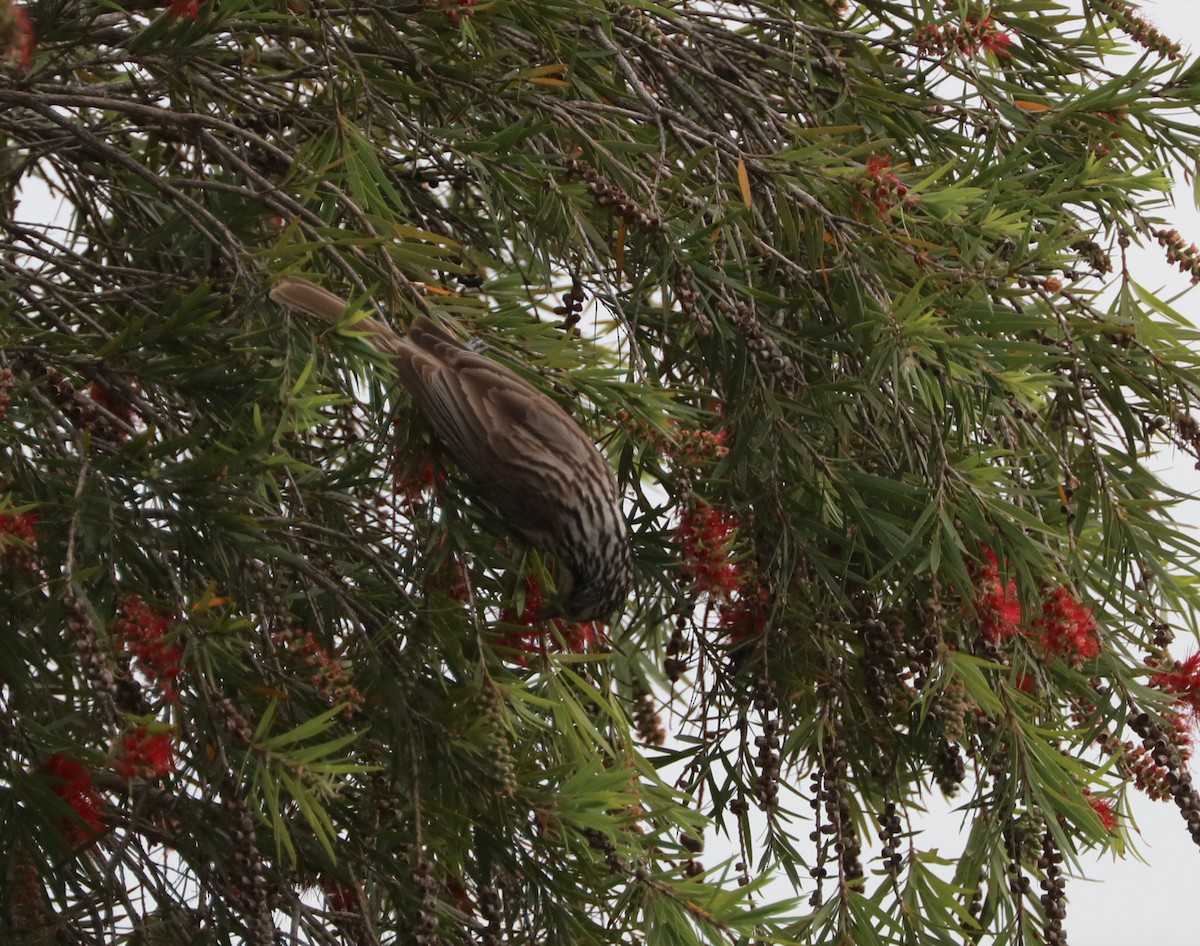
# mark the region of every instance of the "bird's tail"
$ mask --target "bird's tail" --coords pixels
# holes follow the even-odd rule
[[[297,277],[284,277],[273,285],[269,294],[272,301],[327,321],[336,321],[346,314],[349,304],[345,299],[307,280]],[[401,355],[404,350],[403,337],[374,317],[366,317],[354,322],[352,328],[372,334],[376,347],[392,354]]]
[[[310,281],[296,277],[283,277],[270,289],[270,297],[273,301],[289,307],[326,320],[336,320],[346,313],[348,306],[347,301]]]

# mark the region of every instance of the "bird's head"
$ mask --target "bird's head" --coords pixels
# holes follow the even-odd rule
[[[548,610],[542,612],[542,617],[560,617],[574,622],[607,621],[625,604],[632,578],[632,558],[627,539],[615,547],[590,558],[569,557],[558,572],[555,598]]]

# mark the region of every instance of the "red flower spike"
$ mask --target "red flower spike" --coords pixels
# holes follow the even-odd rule
[[[730,561],[730,547],[740,523],[735,515],[715,508],[702,501],[696,501],[690,510],[685,513],[676,532],[676,539],[681,546],[684,565],[684,576],[693,580],[697,592],[728,601],[744,580],[737,565]]]
[[[355,889],[332,879],[324,878],[319,883],[324,892],[327,904],[331,910],[342,912],[356,912],[360,909],[358,895]]]
[[[1095,797],[1089,793],[1085,793],[1089,804],[1098,816],[1103,826],[1107,832],[1111,833],[1116,829],[1117,823],[1117,816],[1108,800]]]
[[[200,23],[200,5],[199,0],[168,0],[168,17],[179,19],[188,19],[196,23]]]
[[[1014,43],[1014,35],[1000,28],[990,14],[977,21],[970,15],[959,25],[951,24],[928,24],[919,28],[915,35],[917,47],[921,52],[947,54],[954,52],[967,56],[977,56],[982,50],[1002,58],[1011,56],[1011,48]]]
[[[1200,650],[1181,661],[1174,661],[1171,670],[1155,674],[1150,677],[1150,684],[1163,692],[1176,695],[1176,703],[1183,706],[1193,718],[1200,719]]]
[[[123,735],[118,746],[118,768],[127,782],[136,777],[153,778],[168,774],[174,767],[174,745],[170,736],[165,733],[149,734],[144,726],[139,726]]]
[[[995,553],[985,545],[982,550],[988,563],[978,569],[976,606],[980,619],[980,631],[985,640],[992,644],[998,644],[1020,632],[1022,625],[1022,610],[1015,581],[1001,582],[998,563]]]
[[[583,653],[596,646],[603,637],[602,626],[596,622],[585,622],[569,623],[561,619],[553,619],[561,637],[561,646],[557,636],[547,634],[537,627],[544,604],[543,594],[534,576],[527,576],[523,611],[518,615],[513,608],[506,608],[501,612],[500,621],[505,624],[522,627],[499,636],[496,646],[523,651],[526,655],[542,653],[549,649],[557,650],[562,649],[572,653]],[[528,658],[523,656],[513,659],[520,666],[528,665]]]
[[[169,639],[175,618],[167,613],[154,611],[133,594],[122,604],[121,615],[114,621],[112,629],[115,642],[135,658],[139,670],[158,686],[164,698],[171,703],[178,703],[177,680],[183,668],[181,649]]]
[[[882,175],[880,174],[891,166],[891,160],[890,156],[879,154],[872,154],[867,158],[866,165],[866,174],[877,179]]]
[[[64,834],[72,843],[79,844],[94,840],[105,829],[101,809],[101,796],[92,784],[92,772],[88,767],[59,753],[55,753],[46,762],[43,771],[57,781],[52,790],[78,815],[79,821],[66,824]]]
[[[0,56],[11,65],[16,67],[23,72],[29,69],[35,44],[35,36],[33,28],[25,8],[9,1],[0,3]]]
[[[127,424],[132,425],[134,421],[134,412],[132,406],[125,401],[119,398],[108,388],[94,381],[89,384],[87,390],[88,394],[94,402]]]
[[[1064,657],[1077,667],[1098,654],[1101,646],[1092,610],[1079,602],[1065,588],[1059,587],[1054,589],[1043,604],[1041,616],[1033,622],[1035,630],[1040,633],[1040,644],[1048,657]]]
[[[766,626],[769,591],[761,583],[755,593],[747,594],[742,590],[732,602],[720,606],[719,627],[725,632],[727,641],[732,647],[757,638],[763,633]]]
[[[0,534],[10,535],[30,546],[36,545],[36,533],[35,528],[40,515],[34,511],[21,514],[9,515],[0,515]]]

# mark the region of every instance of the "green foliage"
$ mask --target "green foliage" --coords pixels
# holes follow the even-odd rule
[[[1196,540],[1173,517],[1180,496],[1152,472],[1150,457],[1167,447],[1200,457],[1196,332],[1129,267],[1128,247],[1153,244],[1195,278],[1200,254],[1164,220],[1173,165],[1196,153],[1197,68],[1123,2],[847,3],[819,0],[624,5],[600,0],[308,4],[304,2],[40,3],[27,8],[36,36],[28,66],[12,41],[0,87],[0,627],[0,869],[8,935],[21,942],[370,943],[1059,943],[1059,865],[1091,846],[1125,849],[1124,794],[1136,789],[1200,811],[1177,726],[1199,679],[1167,653],[1176,629],[1194,625]],[[454,322],[567,406],[609,455],[626,492],[639,569],[627,607],[608,629],[534,621],[531,611],[556,569],[477,499],[353,319],[374,305],[399,329],[419,312]],[[279,274],[302,273],[355,300],[335,329],[278,310],[266,293]],[[936,792],[963,793],[969,822],[962,851],[924,851],[908,825]],[[55,224],[30,203],[39,180],[57,201]],[[0,27],[25,38],[19,14],[0,0]]]

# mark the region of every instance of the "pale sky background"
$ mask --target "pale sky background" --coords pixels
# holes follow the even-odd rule
[[[1084,877],[1072,877],[1067,884],[1068,910],[1064,926],[1071,946],[1122,946],[1152,938],[1159,942],[1182,946],[1200,946],[1200,849],[1193,843],[1173,802],[1153,803],[1134,790],[1130,794],[1140,836],[1136,842],[1141,859],[1131,854],[1119,861],[1108,855],[1083,860]],[[1170,37],[1183,43],[1189,57],[1200,54],[1200,0],[1151,0],[1142,4],[1141,12]],[[1160,249],[1152,246],[1135,255],[1133,267],[1140,283],[1170,299],[1188,286],[1188,280],[1166,264]],[[964,837],[962,816],[946,811],[930,819],[915,844],[921,850],[939,848],[952,859],[961,849]],[[1188,242],[1200,242],[1200,215],[1193,201],[1191,185],[1179,173],[1177,177],[1177,200],[1172,222]],[[1200,494],[1200,478],[1188,458],[1166,458],[1164,466],[1178,459],[1167,478],[1172,485]],[[1200,289],[1177,304],[1177,308],[1195,322],[1200,322]],[[25,217],[38,215],[31,205],[46,207],[30,189],[26,194]],[[705,860],[713,865],[720,860],[720,842],[712,837]],[[1200,504],[1187,517],[1200,531]],[[1180,640],[1179,646],[1190,651],[1196,643]],[[1192,768],[1200,779],[1200,758]],[[785,891],[771,891],[785,897]]]

